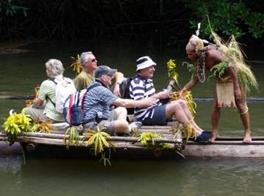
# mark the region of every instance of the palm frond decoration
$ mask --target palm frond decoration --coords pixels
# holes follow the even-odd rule
[[[52,123],[48,121],[44,121],[42,122],[37,122],[35,127],[36,127],[35,129],[39,131],[39,132],[50,133],[52,129]]]
[[[225,56],[225,61],[229,63],[229,66],[233,66],[235,70],[236,70],[238,74],[239,80],[244,87],[248,91],[250,91],[251,87],[258,89],[258,84],[256,79],[255,76],[250,68],[250,66],[245,63],[244,54],[234,36],[232,35],[230,39],[230,40],[225,43],[222,40],[213,30],[211,30],[212,36],[213,34],[214,41],[219,48],[223,53]]]
[[[162,137],[159,134],[151,132],[144,132],[140,134],[138,141],[142,144],[148,147],[154,146],[155,144],[155,143],[154,139],[158,139]]]
[[[172,100],[185,99],[185,100],[187,103],[189,109],[194,116],[196,113],[196,111],[197,105],[193,99],[193,97],[191,91],[184,91],[181,95],[179,91],[175,92],[172,92],[169,98],[171,99],[169,100]]]
[[[10,110],[9,115],[5,120],[2,126],[5,132],[8,136],[10,143],[12,143],[16,140],[18,136],[24,132],[34,131],[34,123],[30,117],[30,116],[22,112],[23,113],[17,113],[12,110]]]
[[[197,106],[193,99],[191,91],[186,91],[181,94],[177,91],[176,92],[172,92],[172,93],[170,96],[170,100],[176,100],[184,98],[186,101],[188,105],[189,109],[192,113],[192,114],[196,114],[196,112],[195,110]],[[170,59],[167,63],[168,75],[171,78],[169,79],[175,80],[176,83],[178,88],[180,89],[179,80],[178,82],[179,76],[179,75],[176,69],[177,65],[175,61],[175,60]],[[189,66],[190,69],[195,69],[193,65],[191,63]],[[175,87],[174,89],[176,89]]]
[[[222,62],[221,62],[217,64],[210,69],[210,73],[211,72],[213,73],[207,78],[209,79],[213,77],[220,78],[222,78],[222,76],[225,72],[228,67],[228,62],[224,61]]]
[[[155,139],[160,139],[163,137],[160,134],[149,131],[145,132],[144,132],[140,134],[138,138],[138,142],[140,142],[140,143],[148,148],[154,149],[154,154],[156,149],[157,151],[158,149],[158,151],[162,149],[169,148],[170,148],[170,145],[166,143],[155,143]]]
[[[76,59],[75,57],[71,57],[71,58],[73,61],[73,63],[69,66],[72,67],[73,71],[77,73],[78,74],[82,71],[81,60],[80,61],[80,56],[78,53]]]
[[[101,131],[97,126],[97,131],[89,129],[88,130],[85,136],[85,139],[88,139],[84,142],[88,145],[86,146],[93,146],[94,148],[94,154],[96,155],[104,152],[105,150],[105,148],[110,148],[115,146],[109,141],[108,140],[110,139],[110,135],[107,133],[103,131]]]
[[[69,148],[69,146],[75,145],[73,146],[78,146],[78,145],[80,141],[79,132],[77,128],[73,126],[72,126],[68,128],[67,129],[65,133],[64,140],[64,142],[67,148]]]
[[[195,138],[196,137],[196,133],[191,123],[190,123],[186,125],[185,124],[184,135],[186,139],[187,142],[190,138]]]
[[[178,77],[179,79],[179,75],[176,70],[177,66],[176,62],[174,61],[176,60],[170,59],[169,60],[167,63],[167,67],[168,73],[169,78],[173,80],[177,83],[177,85],[179,84]]]
[[[26,106],[24,107],[29,107],[33,105],[33,100],[31,99],[27,99],[29,100],[25,100],[25,104]],[[37,86],[34,88],[34,97],[38,97],[39,93],[39,88],[41,87]]]

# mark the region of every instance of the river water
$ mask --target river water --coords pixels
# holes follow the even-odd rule
[[[262,181],[264,176],[264,159],[224,159],[216,158],[212,159],[202,158],[180,160],[176,159],[146,159],[139,157],[135,159],[123,158],[115,158],[111,159],[112,166],[105,167],[95,159],[46,158],[24,157],[20,156],[0,156],[0,195],[41,196],[47,195],[51,196],[90,195],[154,195],[186,195],[190,196],[217,195],[263,195],[264,189]],[[179,65],[184,59],[184,53],[172,50],[159,52],[151,49],[132,45],[124,45],[120,43],[111,44],[111,42],[102,44],[94,43],[69,44],[45,43],[32,44],[26,48],[30,51],[26,53],[0,55],[0,95],[33,95],[33,88],[46,78],[44,64],[49,58],[56,58],[61,59],[66,67],[71,63],[71,56],[75,56],[82,51],[93,50],[100,64],[106,64],[116,68],[127,75],[132,76],[135,69],[135,59],[143,55],[150,55],[157,64],[155,77],[157,89],[161,89],[165,86],[167,78],[165,63],[169,58],[175,59],[179,66],[180,82],[182,86],[190,77],[185,68]],[[231,135],[242,136],[243,131],[237,110],[227,109],[222,112],[220,124],[220,135]],[[264,136],[263,103],[249,103],[253,136]],[[199,102],[198,104],[196,120],[201,127],[210,130],[210,118],[211,102]],[[1,124],[11,108],[20,111],[24,104],[24,100],[11,100],[0,98],[0,120]],[[192,92],[195,97],[210,97],[213,89],[213,80],[198,86]],[[251,96],[264,96],[262,88],[264,81],[262,76],[264,72],[263,63],[256,63],[253,68],[260,85],[260,90],[252,92]],[[75,75],[68,67],[65,75],[71,77]]]

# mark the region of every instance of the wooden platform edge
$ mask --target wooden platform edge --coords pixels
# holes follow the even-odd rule
[[[182,152],[186,157],[249,157],[264,158],[264,137],[253,137],[252,143],[246,144],[242,143],[242,137],[222,137],[217,139],[216,143],[196,143],[192,141],[188,141],[186,145]],[[50,133],[30,132],[26,132],[18,137],[17,141],[23,144],[27,144],[44,145],[52,147],[53,146],[63,146],[68,147],[65,143],[65,137],[64,133]],[[145,150],[149,148],[139,142],[137,137],[111,136],[109,139],[116,149],[132,149]],[[164,143],[167,144],[167,150],[175,150],[178,145],[182,145],[182,141],[178,141],[174,139],[171,135],[170,138],[166,138],[154,139],[155,144],[160,144]],[[92,148],[85,143],[81,141],[84,140],[84,136],[80,136],[80,141],[78,145],[74,144],[70,144],[69,147],[73,146],[78,147]],[[0,141],[7,141],[8,139],[4,133],[0,133]]]

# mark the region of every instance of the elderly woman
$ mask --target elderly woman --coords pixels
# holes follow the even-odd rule
[[[46,73],[48,78],[41,83],[39,91],[37,97],[33,100],[33,104],[32,107],[25,108],[24,111],[25,113],[30,115],[33,120],[37,121],[41,121],[60,122],[64,121],[63,114],[57,111],[55,107],[56,99],[55,101],[56,89],[56,82],[54,81],[59,81],[63,79],[63,75],[64,69],[63,65],[61,61],[56,59],[49,59],[45,64],[46,69]]]

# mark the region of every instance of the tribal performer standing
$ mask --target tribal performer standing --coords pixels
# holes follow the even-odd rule
[[[212,135],[211,142],[213,142],[217,139],[218,126],[220,115],[220,108],[225,107],[237,107],[240,114],[241,120],[244,127],[244,134],[243,143],[250,143],[252,139],[251,138],[250,118],[246,100],[246,91],[252,87],[259,88],[255,77],[248,65],[245,64],[243,55],[234,37],[231,37],[230,41],[226,44],[223,43],[218,35],[212,32],[215,44],[212,44],[205,40],[201,39],[195,35],[192,35],[186,47],[186,52],[189,59],[194,62],[195,69],[195,73],[191,80],[185,85],[181,91],[182,92],[189,90],[199,82],[201,83],[205,82],[206,78],[205,71],[208,70],[217,78],[216,86],[214,96],[213,110],[211,116]]]

